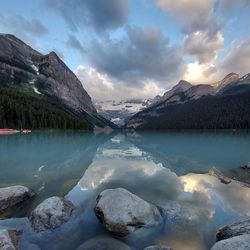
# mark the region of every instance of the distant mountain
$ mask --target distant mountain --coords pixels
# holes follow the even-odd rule
[[[91,129],[95,126],[104,127],[108,125],[112,126],[112,123],[107,122],[106,120],[99,116],[89,96],[78,79],[74,74],[54,52],[44,55],[36,51],[15,36],[6,34],[0,34],[0,86],[1,90],[0,115],[0,127],[16,127],[21,126],[35,128],[82,128]],[[15,100],[15,96],[21,97]],[[33,109],[35,104],[37,110]],[[75,121],[75,125],[71,121]]]
[[[241,78],[235,73],[231,73],[222,80],[211,85],[204,84],[197,85],[193,85],[185,81],[181,81],[169,91],[164,94],[162,98],[152,105],[131,117],[125,125],[124,128],[129,129],[217,129],[243,129],[250,128],[250,74],[246,75]]]
[[[213,83],[212,85],[215,89],[217,91],[221,90],[224,87],[230,83],[235,82],[233,81],[238,81],[239,79],[239,75],[235,73],[231,73],[227,75],[223,80]]]
[[[138,112],[142,110],[148,106],[151,103],[148,99],[147,101],[139,99],[131,99],[129,100],[116,101],[112,100],[102,101],[97,101],[95,104],[96,109],[99,114],[112,122],[119,126],[123,126],[128,119]]]

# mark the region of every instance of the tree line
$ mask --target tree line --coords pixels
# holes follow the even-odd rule
[[[75,115],[68,110],[61,108],[59,104],[57,105],[51,103],[44,97],[40,97],[33,96],[29,93],[22,92],[15,89],[7,88],[0,88],[0,128],[17,128],[42,129],[48,128],[53,129],[85,129],[87,130],[92,129],[91,123]]]

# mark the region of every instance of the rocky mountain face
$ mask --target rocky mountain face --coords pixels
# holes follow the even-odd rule
[[[211,95],[215,95],[215,90],[211,85],[205,84],[201,84],[193,86],[186,91],[185,92],[185,99],[188,100],[195,100],[201,98],[202,96]]]
[[[36,51],[16,37],[12,35],[0,35],[0,73],[2,81],[0,82],[9,86],[14,85],[19,85],[26,88],[31,88],[35,93],[55,97],[61,100],[66,105],[76,110],[83,110],[95,114],[97,113],[89,95],[84,89],[81,83],[74,74],[63,62],[56,54],[55,52],[52,52],[47,55],[43,55]]]
[[[240,78],[238,74],[231,73],[222,80],[210,85],[207,84],[193,85],[185,81],[181,81],[169,91],[168,91],[155,103],[154,103],[147,108],[139,112],[129,119],[124,128],[129,129],[169,129],[176,128],[180,129],[197,128],[250,128],[250,73]]]
[[[173,87],[170,91],[165,92],[161,101],[167,100],[167,99],[175,94],[186,91],[187,90],[192,87],[192,84],[184,80],[181,80],[178,84]]]
[[[98,114],[92,102],[91,98],[83,87],[81,83],[74,74],[54,52],[44,55],[38,52],[13,35],[4,34],[0,34],[0,92],[2,101],[0,104],[0,126],[5,127],[15,127],[26,126],[32,128],[81,128],[88,129],[96,127],[113,127],[113,124],[102,117]]]
[[[212,84],[212,88],[213,86],[217,92],[218,91],[227,85],[235,81],[239,80],[239,74],[233,73],[228,74],[225,78],[224,78],[220,81],[216,82]]]

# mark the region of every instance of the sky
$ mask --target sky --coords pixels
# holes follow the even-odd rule
[[[55,51],[58,55],[78,77],[87,91],[94,100],[115,100],[137,98],[151,98],[170,89],[182,79],[186,80],[194,84],[209,84],[220,80],[233,71],[241,76],[250,72],[250,0],[24,0],[0,0],[0,33],[7,33],[15,35],[34,48],[44,54]]]

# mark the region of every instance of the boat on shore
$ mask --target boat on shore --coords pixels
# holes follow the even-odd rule
[[[22,128],[21,133],[26,134],[31,133],[31,130],[27,129],[23,129]]]
[[[21,131],[14,129],[10,129],[6,128],[4,129],[0,129],[0,135],[4,135],[15,134],[19,133]]]
[[[23,129],[19,130],[15,129],[3,128],[4,129],[0,129],[0,135],[8,135],[20,133],[23,134],[27,134],[31,133],[31,130],[27,129]]]

